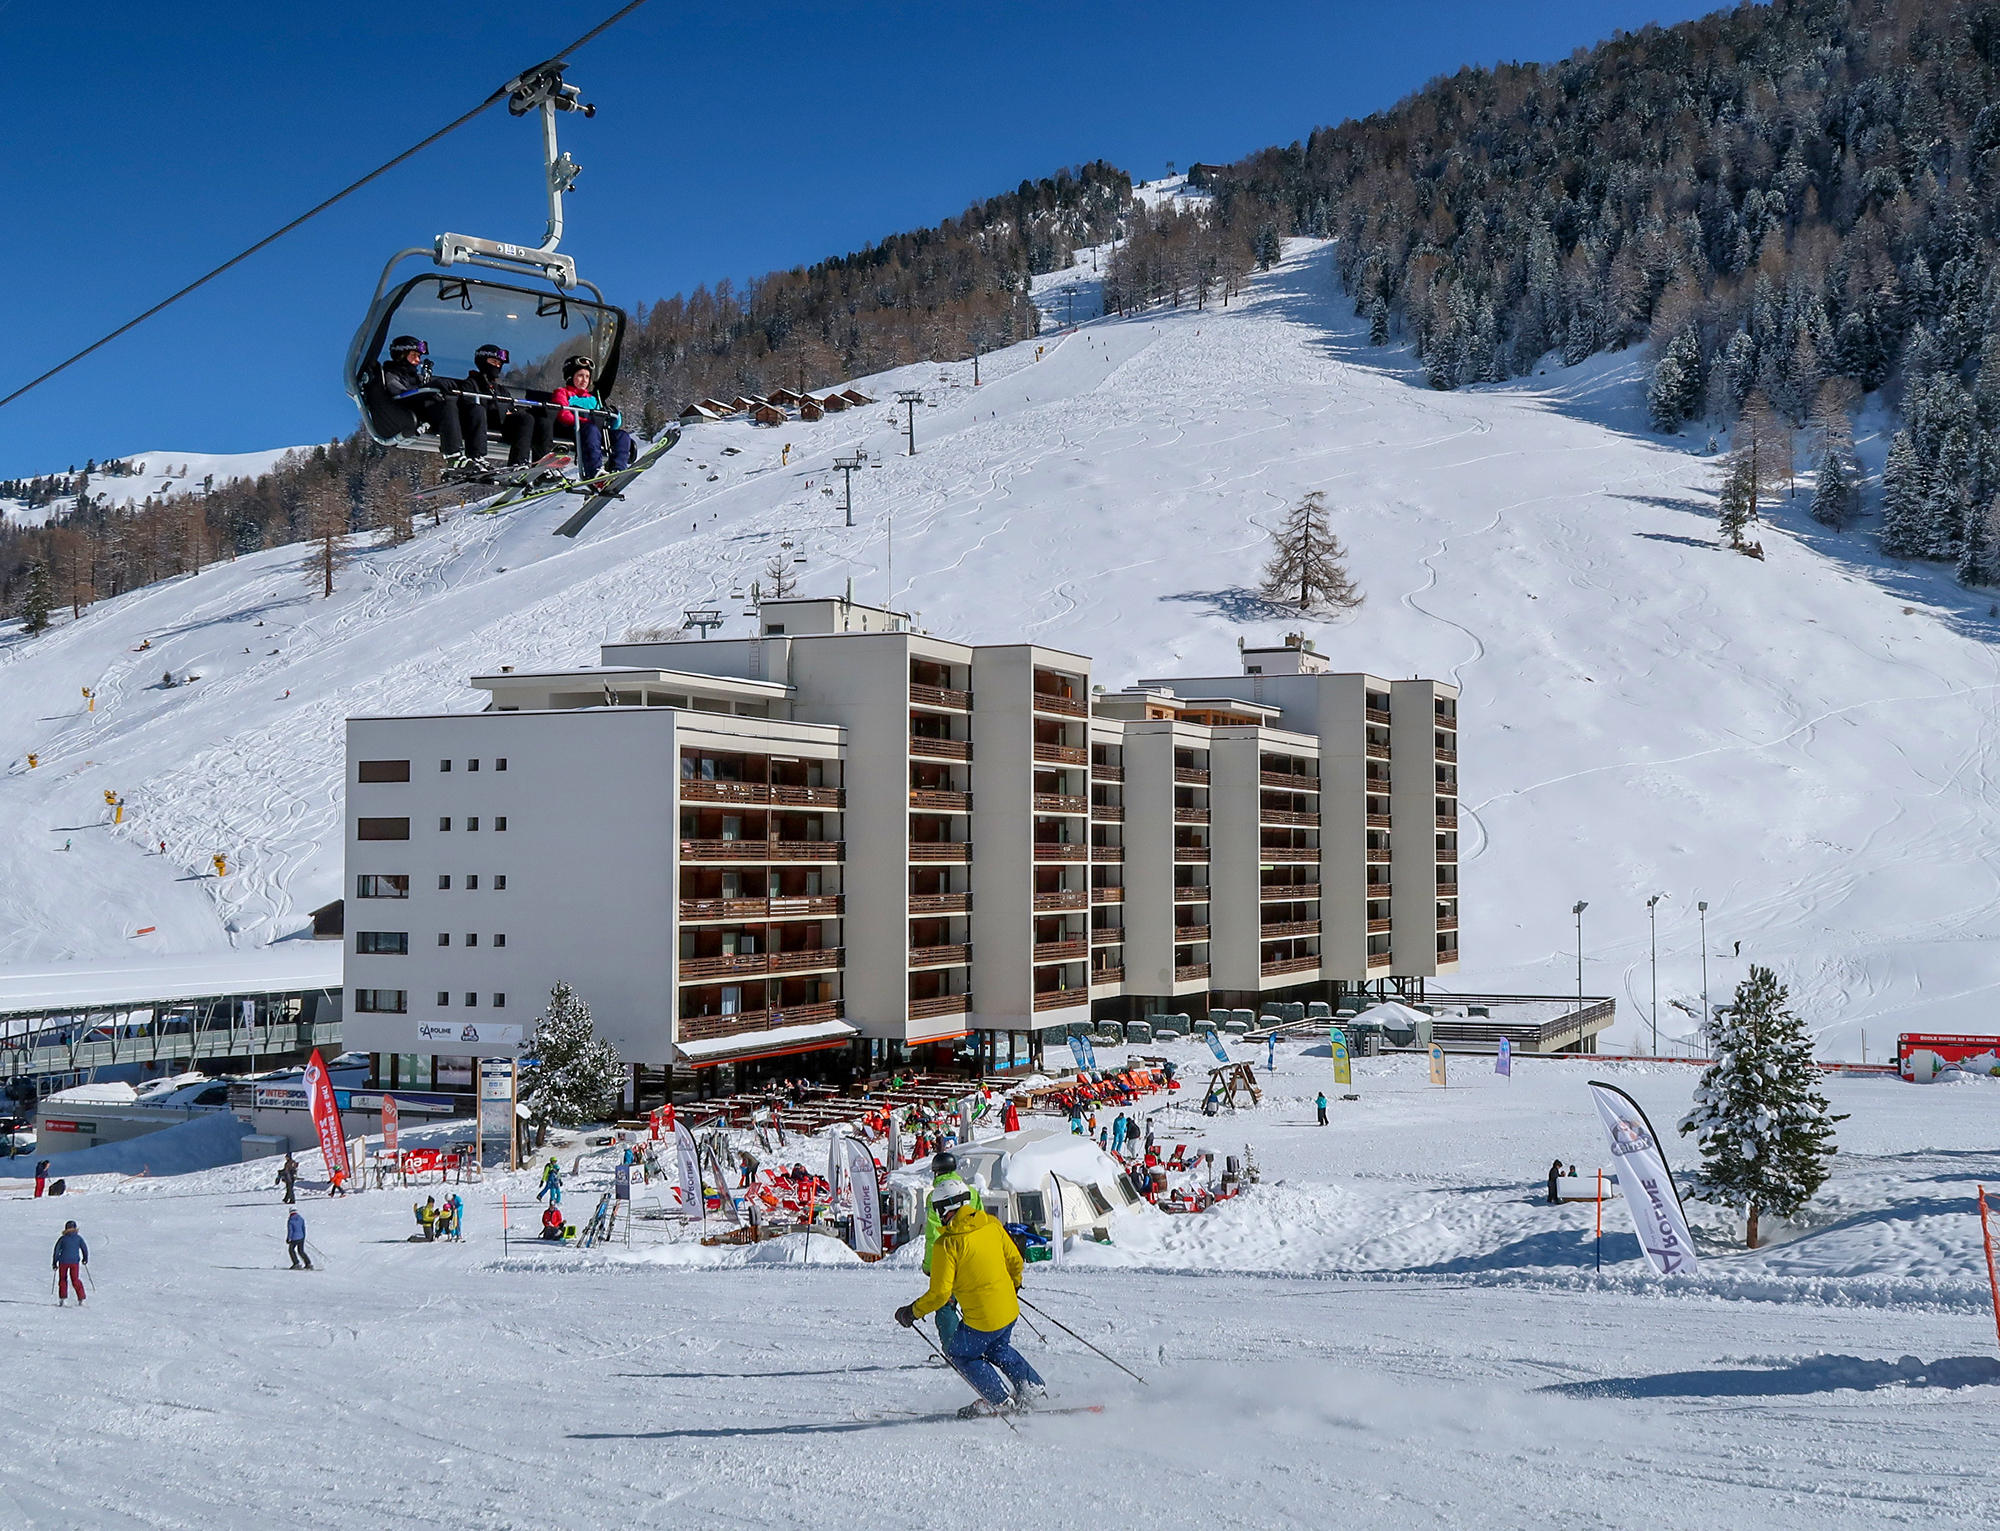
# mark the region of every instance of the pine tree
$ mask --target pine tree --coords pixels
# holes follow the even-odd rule
[[[1802,1209],[1827,1179],[1834,1124],[1845,1118],[1834,1114],[1821,1090],[1810,1037],[1801,1019],[1789,1009],[1787,992],[1770,969],[1753,965],[1729,1008],[1717,1014],[1713,1028],[1715,1059],[1703,1074],[1695,1092],[1695,1105],[1679,1125],[1681,1133],[1695,1135],[1704,1160],[1690,1193],[1701,1199],[1747,1212],[1747,1247],[1758,1248],[1759,1218],[1765,1212],[1789,1219]]]
[[[1860,469],[1854,454],[1849,410],[1855,401],[1857,391],[1850,380],[1838,378],[1828,380],[1818,392],[1810,425],[1816,440],[1814,493],[1811,512],[1815,520],[1840,531],[1858,514]]]
[[[1755,518],[1758,499],[1754,472],[1748,454],[1731,453],[1722,463],[1722,480],[1718,492],[1719,528],[1731,549],[1744,549],[1743,532]]]
[[[1906,429],[1896,433],[1886,458],[1883,474],[1883,524],[1881,542],[1883,552],[1893,557],[1920,556],[1928,523],[1931,494],[1931,473],[1916,445],[1912,431]]]
[[[1374,346],[1387,346],[1391,337],[1390,315],[1387,305],[1379,296],[1372,301],[1369,312],[1370,329],[1369,334],[1369,343]]]
[[[46,566],[40,562],[29,567],[22,609],[24,631],[31,635],[39,634],[48,628],[53,600],[50,578]]]
[[[596,1037],[588,1005],[566,982],[558,981],[552,988],[546,1013],[537,1019],[528,1060],[523,1068],[521,1092],[540,1141],[549,1126],[572,1126],[606,1119],[616,1108],[623,1085],[623,1066],[611,1043]]]
[[[1362,604],[1364,597],[1345,568],[1346,550],[1330,529],[1323,491],[1312,491],[1287,513],[1285,521],[1273,532],[1273,552],[1264,572],[1262,591],[1269,599],[1295,601],[1301,612],[1350,610]]]
[[[1655,429],[1671,434],[1698,411],[1704,390],[1699,336],[1693,322],[1682,325],[1661,351],[1648,392],[1649,413]]]

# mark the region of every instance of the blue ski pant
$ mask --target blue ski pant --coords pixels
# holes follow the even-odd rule
[[[610,465],[614,471],[629,467],[633,461],[634,445],[632,435],[621,427],[606,431],[598,422],[586,420],[577,425],[577,440],[580,470],[584,478],[595,477],[604,467],[608,437]]]
[[[946,1343],[947,1355],[965,1378],[989,1403],[997,1405],[1007,1401],[1012,1394],[1001,1374],[1017,1388],[1030,1384],[1042,1385],[1042,1379],[1030,1364],[1010,1345],[1013,1322],[996,1331],[981,1331],[961,1321]]]

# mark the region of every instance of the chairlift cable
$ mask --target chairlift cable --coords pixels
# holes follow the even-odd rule
[[[0,399],[0,407],[6,406],[218,277],[469,122],[508,97],[514,82],[510,80],[467,112],[201,276],[184,287]],[[552,56],[547,62],[514,78],[524,78],[586,45],[647,1],[629,0],[618,11]]]

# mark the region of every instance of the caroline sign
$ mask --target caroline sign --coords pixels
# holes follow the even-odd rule
[[[1617,1163],[1617,1179],[1647,1260],[1659,1275],[1694,1274],[1697,1260],[1683,1210],[1648,1119],[1634,1100],[1616,1087],[1592,1080],[1589,1086],[1609,1136],[1611,1152]]]

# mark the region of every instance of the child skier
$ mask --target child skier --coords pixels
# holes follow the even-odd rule
[[[930,1289],[915,1302],[898,1309],[894,1317],[904,1327],[956,1300],[963,1317],[944,1346],[947,1356],[980,1395],[982,1401],[959,1410],[961,1417],[1026,1409],[1046,1394],[1046,1384],[1030,1364],[1010,1345],[1011,1332],[1020,1314],[1018,1293],[1023,1271],[1022,1255],[996,1219],[975,1205],[963,1181],[954,1176],[931,1193],[931,1212],[946,1228],[933,1251]]]
[[[59,1305],[63,1305],[69,1292],[73,1289],[79,1307],[85,1302],[85,1293],[80,1277],[80,1269],[89,1263],[88,1249],[74,1220],[69,1220],[55,1243],[52,1258],[52,1267],[57,1273]]]
[[[551,1206],[559,1206],[561,1202],[562,1178],[559,1164],[556,1158],[552,1155],[547,1162],[542,1177],[540,1188],[537,1193],[537,1199],[547,1198]]]

